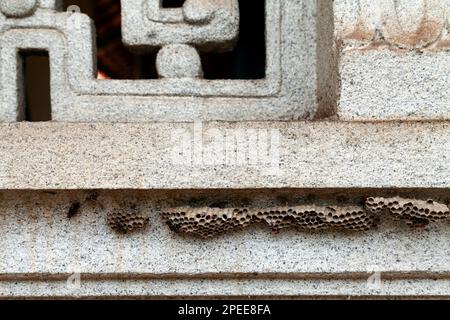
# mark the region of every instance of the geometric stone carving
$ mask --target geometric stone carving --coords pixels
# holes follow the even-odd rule
[[[186,1],[181,8],[161,8],[161,0],[142,0],[138,1],[122,1],[124,43],[131,47],[136,47],[140,50],[161,48],[157,60],[157,68],[160,78],[196,78],[202,76],[200,57],[197,51],[193,46],[204,51],[226,51],[232,49],[239,32],[239,9],[237,0],[224,0],[208,1],[190,0]]]
[[[146,51],[177,45],[179,50],[166,50],[157,58],[162,79],[138,80],[100,80],[96,78],[95,33],[92,21],[86,15],[76,12],[58,12],[62,4],[60,0],[36,0],[30,3],[14,0],[2,2],[0,18],[0,121],[12,122],[24,119],[24,109],[21,52],[38,50],[50,52],[52,120],[71,122],[125,122],[219,120],[239,121],[244,120],[312,119],[331,115],[334,109],[331,97],[333,93],[330,75],[332,47],[332,4],[318,4],[314,1],[266,0],[265,30],[258,31],[271,36],[266,38],[266,75],[264,79],[250,80],[202,80],[197,51],[218,50],[228,50],[232,48],[238,35],[239,12],[236,0],[200,1],[186,1],[183,8],[163,9],[159,0],[121,0],[124,42],[137,50]]]
[[[3,14],[9,18],[22,18],[33,14],[36,9],[37,4],[37,0],[24,0],[20,1],[14,0],[2,0],[0,3],[0,10]]]
[[[440,40],[445,35],[450,7],[449,1],[433,0],[399,0],[395,1],[387,0],[354,0],[352,1],[335,1],[335,29],[338,37],[353,47],[361,47],[377,41],[382,42],[400,49],[423,49]]]
[[[143,80],[96,80],[95,31],[89,18],[81,13],[58,12],[62,6],[61,0],[5,0],[0,2],[0,45],[1,49],[0,76],[0,121],[11,122],[24,119],[24,108],[21,52],[37,50],[50,52],[52,120],[75,122],[119,121],[125,122],[216,120],[273,120],[316,119],[334,115],[344,120],[449,119],[448,68],[449,63],[448,47],[450,40],[448,27],[450,7],[447,1],[428,0],[400,1],[369,0],[300,2],[281,0],[266,0],[266,30],[260,30],[266,33],[266,75],[264,79],[250,80],[202,80],[200,51],[220,51],[232,49],[239,34],[239,2],[235,0],[205,1],[196,0],[186,1],[182,8],[162,8],[159,0],[122,1],[123,41],[127,45],[139,51],[161,50],[157,63],[161,79]],[[340,57],[335,59],[334,40]]]
[[[417,120],[445,120],[450,119],[450,76],[450,55],[446,46],[436,51],[428,49],[423,52],[413,50],[408,52],[401,50],[393,50],[386,47],[371,50],[359,49],[349,49],[344,51],[341,61],[341,94],[338,106],[339,119],[356,121],[365,120],[375,121],[404,119]]]
[[[173,45],[168,45],[162,48],[158,53],[156,64],[158,73],[161,78],[201,78],[203,73],[202,71],[201,60],[196,50],[192,46],[180,44],[171,44]]]
[[[232,48],[239,32],[239,9],[237,0],[217,0],[213,1],[195,0],[186,0],[181,8],[161,8],[161,0],[138,0],[134,1],[122,1],[123,35],[124,44],[141,48],[157,48],[171,44],[190,44],[205,50],[220,49],[224,50]]]
[[[379,122],[386,119],[449,119],[449,0],[338,0],[334,1],[266,0],[266,77],[254,80],[203,80],[201,52],[232,50],[239,36],[240,4],[247,0],[186,0],[181,8],[162,8],[159,0],[122,0],[123,42],[136,51],[158,51],[156,63],[159,80],[100,80],[96,78],[95,32],[91,19],[80,13],[61,12],[62,0],[0,0],[0,121],[12,122],[24,119],[22,52],[49,51],[51,74],[52,116],[55,121],[103,123],[48,123],[42,124],[0,123],[0,201],[0,249],[0,297],[83,297],[196,295],[365,296],[373,295],[450,296],[448,283],[449,183],[450,122]],[[214,133],[240,130],[277,133],[275,171],[254,163],[210,165]],[[258,223],[282,234],[273,237],[259,228],[208,241],[175,236],[157,216],[162,207],[168,225],[176,232],[208,238]],[[171,159],[180,142],[169,134],[180,129],[193,144],[181,163]],[[250,138],[224,151],[238,154],[243,144],[249,159],[257,147]],[[382,287],[373,290],[366,281],[373,271],[382,274]],[[153,217],[150,233],[140,232],[128,238],[108,231],[109,227],[123,234],[146,227]],[[342,120],[378,120],[374,122],[331,121],[279,121],[275,120],[321,119],[329,116]],[[74,274],[87,279],[75,290],[65,283]],[[193,120],[230,120],[205,123],[205,132],[190,125]],[[353,23],[339,25],[340,8],[351,8],[342,19]],[[340,55],[338,60],[333,54],[334,39]],[[336,10],[336,33],[333,29],[333,5]],[[444,224],[420,228],[438,220]],[[403,222],[418,229],[411,230],[402,226]],[[288,232],[288,227],[308,233]],[[389,196],[398,192],[406,198]]]
[[[287,206],[267,208],[246,208],[178,207],[163,211],[163,216],[172,230],[181,233],[193,234],[205,238],[209,238],[228,231],[242,229],[252,224],[265,223],[275,232],[287,228],[294,228],[313,231],[330,229],[356,231],[366,231],[376,225],[381,213],[388,212],[398,220],[405,220],[408,225],[415,226],[425,225],[434,221],[450,218],[450,209],[445,204],[437,203],[432,200],[424,201],[398,198],[368,198],[364,206],[327,206],[307,205]]]

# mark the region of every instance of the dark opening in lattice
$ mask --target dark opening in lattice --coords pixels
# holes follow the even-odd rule
[[[76,5],[80,7],[82,12],[87,14],[94,19],[97,31],[98,60],[99,76],[114,79],[154,79],[158,77],[155,66],[156,52],[143,54],[137,54],[129,51],[123,44],[121,38],[121,18],[120,1],[114,0],[98,0],[94,1],[78,0],[65,0],[66,9],[69,5]],[[241,20],[240,25],[239,39],[233,51],[222,53],[201,53],[205,79],[243,79],[248,80],[265,78],[266,62],[265,17],[265,0],[243,1],[239,2]],[[161,5],[165,8],[181,7],[185,0],[164,0]]]

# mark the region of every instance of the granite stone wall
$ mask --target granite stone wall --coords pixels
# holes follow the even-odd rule
[[[66,12],[60,0],[0,0],[0,298],[221,296],[364,297],[450,297],[450,37],[450,1],[435,0],[265,0],[265,24],[258,32],[265,35],[265,77],[256,79],[208,79],[204,73],[204,55],[219,55],[236,49],[242,25],[241,0],[186,0],[180,8],[163,8],[159,0],[121,0],[122,40],[125,46],[137,54],[155,53],[157,79],[101,79],[97,73],[96,32],[92,19],[73,5]],[[48,53],[50,72],[51,122],[30,122],[24,54]]]

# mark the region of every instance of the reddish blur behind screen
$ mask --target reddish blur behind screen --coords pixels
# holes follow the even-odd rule
[[[97,31],[98,60],[99,78],[126,79],[156,79],[157,75],[155,66],[156,52],[141,54],[133,53],[124,46],[121,40],[121,14],[120,1],[116,0],[65,0],[66,8],[71,5],[78,5],[82,12],[87,14],[94,20]],[[265,11],[264,0],[256,0],[252,1],[239,1],[241,19],[239,40],[234,51],[221,53],[202,53],[202,62],[206,79],[260,79],[265,77]],[[164,0],[161,6],[170,8],[183,6],[184,0]]]

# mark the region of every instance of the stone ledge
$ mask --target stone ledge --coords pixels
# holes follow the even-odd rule
[[[272,234],[256,226],[240,232],[235,232],[208,240],[176,235],[165,224],[157,209],[164,202],[173,198],[173,192],[133,191],[102,191],[98,203],[84,204],[76,216],[67,218],[67,210],[72,200],[83,197],[84,191],[56,192],[5,191],[0,194],[0,249],[0,298],[27,297],[98,297],[227,296],[363,296],[433,296],[450,297],[448,256],[441,254],[449,249],[450,223],[431,224],[424,229],[411,229],[384,216],[379,228],[360,233],[317,232],[313,233],[286,230],[278,234]],[[126,235],[114,233],[106,224],[106,214],[121,202],[119,198],[139,200],[140,209],[150,212],[150,225],[146,230]],[[380,276],[380,286],[368,286],[368,280],[376,271]]]
[[[316,297],[331,296],[343,298],[378,297],[415,297],[420,296],[421,299],[435,297],[443,298],[450,297],[450,292],[447,279],[401,280],[390,280],[385,282],[385,287],[380,290],[374,290],[367,287],[365,280],[284,280],[166,280],[111,280],[105,281],[97,280],[83,281],[80,289],[73,290],[67,287],[66,281],[48,281],[44,279],[40,281],[0,281],[0,298],[69,298],[88,298],[143,297],[147,299],[151,297],[174,297],[183,298],[187,297],[191,299],[197,297],[226,297],[230,296],[243,298],[256,297]]]
[[[234,189],[283,188],[448,188],[450,180],[449,156],[450,152],[450,122],[388,122],[384,123],[332,122],[213,122],[209,123],[170,123],[114,124],[22,123],[0,124],[0,189]],[[217,141],[216,136],[234,139],[235,135],[245,140],[240,145],[226,155],[236,156],[236,150],[244,150],[245,158],[243,164],[238,162],[211,164],[205,160],[217,160],[214,152],[223,145],[223,141]],[[247,156],[255,149],[254,132],[261,133],[267,143],[263,151],[269,154],[266,162],[246,163]],[[193,148],[182,154],[181,161],[172,156],[188,145]]]
[[[83,202],[77,214],[68,217],[68,209],[74,201],[84,198],[85,191],[32,192],[28,191],[4,191],[0,193],[0,249],[0,282],[11,277],[16,280],[25,280],[31,276],[57,280],[62,276],[77,273],[93,278],[114,279],[134,278],[179,279],[201,279],[240,278],[244,275],[253,275],[266,279],[334,279],[361,278],[366,274],[378,271],[390,279],[408,279],[449,278],[449,257],[441,253],[448,251],[448,239],[450,235],[450,225],[448,220],[419,228],[411,228],[399,221],[394,221],[386,214],[382,214],[380,223],[376,228],[363,232],[346,232],[324,231],[309,232],[292,229],[283,230],[277,234],[271,234],[266,227],[256,225],[241,231],[235,231],[207,240],[189,236],[178,235],[167,226],[161,211],[175,200],[207,198],[215,201],[227,195],[224,191],[213,193],[183,191],[176,196],[176,192],[122,191],[101,191],[96,202]],[[149,214],[149,224],[147,228],[128,234],[116,233],[107,224],[107,215],[126,201],[134,202],[139,211]],[[267,193],[258,193],[241,194],[243,198],[268,199]],[[298,198],[306,195],[298,193],[292,196]],[[283,195],[272,191],[275,197]]]

